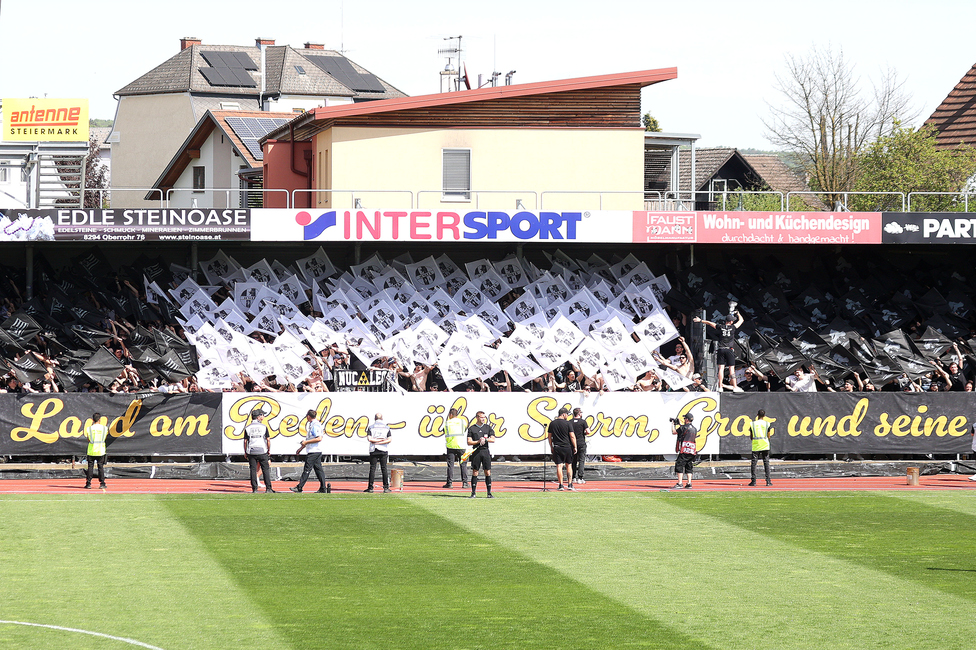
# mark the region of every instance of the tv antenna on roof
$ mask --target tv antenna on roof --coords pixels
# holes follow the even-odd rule
[[[462,35],[454,37],[446,37],[442,40],[448,41],[452,41],[451,47],[439,49],[438,54],[447,58],[447,62],[444,69],[440,73],[440,92],[445,92],[445,79],[447,83],[446,91],[459,90],[462,82],[461,69],[462,71],[461,57],[462,49],[461,45]],[[452,62],[453,58],[457,58],[457,66],[455,67]]]

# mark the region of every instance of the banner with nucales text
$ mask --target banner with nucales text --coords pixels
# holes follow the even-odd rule
[[[96,393],[39,393],[22,395],[8,394],[0,395],[0,455],[85,455],[88,450],[83,428],[96,412],[106,419],[109,429],[107,456],[183,455],[219,453],[221,447],[219,437],[221,394],[201,393],[173,395],[154,393],[123,395]]]
[[[223,393],[223,454],[243,454],[243,431],[255,409],[262,409],[271,431],[271,450],[274,455],[295,454],[307,430],[306,413],[312,409],[323,424],[326,438],[320,450],[327,455],[368,455],[367,428],[379,412],[392,430],[391,455],[437,455],[445,453],[444,422],[450,409],[456,407],[467,422],[474,423],[476,412],[484,410],[498,440],[490,448],[495,455],[548,454],[547,426],[561,408],[582,408],[590,430],[587,442],[587,454],[658,455],[675,453],[675,440],[669,419],[689,410],[692,393],[643,393],[637,400],[634,393],[585,394],[581,393],[461,393],[430,392],[400,394],[390,393]],[[698,417],[717,407],[717,395],[697,393],[696,407],[690,410]],[[718,453],[718,439],[708,443],[700,437],[699,453]]]

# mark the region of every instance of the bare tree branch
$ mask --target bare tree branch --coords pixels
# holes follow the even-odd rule
[[[878,138],[892,133],[897,120],[915,119],[917,112],[911,115],[910,98],[905,91],[905,82],[890,68],[885,71],[879,81],[871,85],[872,93],[865,92],[854,66],[845,59],[843,50],[814,48],[804,56],[786,55],[784,72],[776,77],[776,89],[783,100],[780,105],[769,105],[769,118],[762,120],[772,143],[798,155],[806,167],[812,189],[824,192],[826,201],[831,204],[840,199],[840,193],[853,190],[858,178],[858,154]]]

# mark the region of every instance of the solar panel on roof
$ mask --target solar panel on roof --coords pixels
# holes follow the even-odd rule
[[[242,68],[228,68],[228,69],[237,81],[236,85],[248,87],[256,87],[257,83],[253,79],[247,71]],[[225,77],[227,76],[225,72]]]
[[[232,86],[237,84],[230,82],[233,80],[226,80],[221,71],[228,69],[224,68],[200,68],[200,71],[211,86]]]
[[[246,52],[231,52],[232,57],[238,66],[242,67],[246,70],[258,70],[258,67]]]
[[[200,71],[211,85],[216,86],[249,87],[257,87],[256,83],[247,71],[259,69],[245,52],[226,52],[208,51],[200,53],[204,60],[209,64],[210,68],[200,68]]]
[[[201,56],[207,63],[210,67],[217,68],[223,68],[228,67],[224,62],[222,56],[223,52],[200,52]]]
[[[311,56],[305,55],[312,63],[344,85],[355,91],[384,92],[385,88],[374,75],[367,73],[359,73],[346,58],[334,56]]]
[[[285,124],[288,120],[284,118],[228,117],[224,119],[228,125],[246,147],[253,158],[257,160],[263,160],[263,152],[258,144],[259,140],[273,130]]]

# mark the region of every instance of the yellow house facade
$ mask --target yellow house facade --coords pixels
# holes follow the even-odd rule
[[[552,82],[517,85],[314,109],[272,132],[264,139],[265,188],[284,188],[293,193],[293,207],[344,208],[514,210],[567,210],[580,204],[581,195],[598,196],[601,209],[641,210],[644,203],[644,133],[640,120],[640,92],[643,87],[677,77],[674,68]]]

